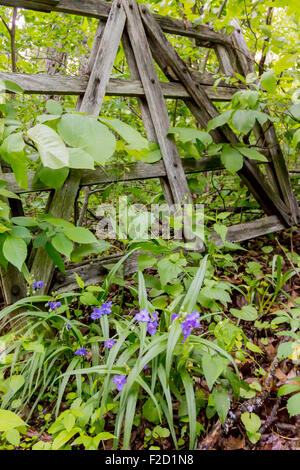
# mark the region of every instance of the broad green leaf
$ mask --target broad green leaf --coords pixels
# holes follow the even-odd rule
[[[129,125],[123,122],[118,119],[109,119],[101,118],[100,121],[105,124],[111,128],[121,136],[129,145],[131,149],[138,149],[136,150],[148,149],[149,145],[149,141],[140,134],[136,129]]]
[[[38,179],[47,187],[55,189],[58,189],[63,185],[67,178],[69,173],[69,168],[65,167],[55,170],[51,169],[47,167],[40,166],[35,176],[35,179]]]
[[[69,154],[68,150],[60,136],[52,129],[45,125],[41,124],[37,124],[36,126],[28,130],[27,134],[30,139],[35,143],[38,149],[43,165],[52,169],[58,169],[69,166]]]
[[[0,410],[0,432],[5,432],[10,430],[13,429],[25,426],[27,426],[26,424],[19,416],[12,412],[7,410]]]
[[[235,128],[238,131],[244,134],[246,134],[252,130],[254,126],[255,122],[255,116],[252,110],[238,110],[233,114],[232,119],[232,123]]]
[[[281,386],[278,392],[277,396],[279,397],[295,392],[300,391],[300,384],[288,384]]]
[[[212,396],[215,406],[217,412],[222,424],[224,425],[230,406],[230,398],[227,390],[223,388],[222,389],[216,388],[212,391]]]
[[[212,138],[208,132],[203,132],[203,131],[191,128],[176,127],[172,127],[174,128],[169,129],[168,134],[174,134],[178,136],[179,140],[183,142],[183,143],[192,141],[196,139],[200,140],[203,145],[206,146],[210,145],[213,141]]]
[[[269,70],[271,71],[264,72],[261,77],[260,81],[261,85],[264,89],[265,90],[270,93],[274,93],[276,90],[277,84],[277,80],[275,74],[273,70]]]
[[[111,245],[107,242],[103,240],[98,240],[94,243],[90,244],[85,244],[74,249],[71,256],[71,260],[75,262],[77,262],[81,261],[84,257],[94,253],[97,254],[101,253],[109,249]]]
[[[259,429],[261,425],[261,421],[259,417],[259,416],[254,413],[253,413],[246,412],[241,415],[241,419],[247,431],[251,434],[252,434],[256,433]]]
[[[300,101],[290,106],[289,111],[292,115],[295,120],[300,121]]]
[[[233,110],[228,110],[209,121],[207,128],[207,130],[208,132],[214,129],[222,126],[227,123],[230,119],[233,112]]]
[[[98,241],[97,240],[93,234],[87,229],[82,227],[76,227],[72,228],[69,228],[64,230],[64,234],[71,240],[77,243],[84,244],[88,244],[95,243]]]
[[[26,244],[23,239],[13,237],[9,235],[4,242],[3,247],[3,253],[5,258],[20,271],[21,271],[23,263],[25,262],[27,254],[27,248]]]
[[[212,356],[211,354],[207,353],[203,353],[202,360],[202,365],[203,371],[209,390],[211,390],[214,384],[220,375],[224,370],[227,367],[228,361],[227,359],[217,355]]]
[[[79,148],[70,148],[68,149],[69,153],[69,164],[70,168],[81,169],[89,169],[94,170],[94,160],[92,156],[90,154],[83,150]]]
[[[46,251],[49,256],[61,272],[65,273],[65,266],[62,258],[58,251],[52,246],[50,242],[47,242],[46,245]]]
[[[4,91],[9,91],[16,94],[22,94],[23,92],[23,90],[18,84],[8,80],[1,80],[0,78],[0,93]]]
[[[16,429],[11,429],[7,431],[6,430],[5,436],[6,440],[11,444],[14,446],[19,446],[20,442],[20,434],[18,430]]]
[[[259,152],[254,148],[242,147],[237,147],[237,150],[245,156],[250,159],[263,162],[268,162],[267,158]]]
[[[158,424],[160,421],[160,416],[154,404],[152,399],[149,397],[144,404],[142,408],[143,413],[143,417],[148,421],[154,424]]]
[[[78,427],[76,427],[69,431],[65,430],[61,431],[55,438],[52,445],[52,450],[58,450],[60,449],[71,440],[74,435],[81,431],[82,430]]]
[[[1,155],[4,160],[10,164],[12,168],[16,178],[17,183],[23,188],[27,189],[28,185],[27,176],[27,167],[25,153],[24,154],[25,144],[21,133],[16,133],[14,134],[10,134],[4,141],[0,149]]]
[[[67,114],[63,116],[58,124],[58,132],[67,144],[74,148],[83,150],[87,153],[97,162],[104,165],[111,157],[115,151],[116,145],[116,140],[114,136],[105,125],[101,124],[97,119],[87,116],[82,116],[75,114]]]
[[[46,102],[46,109],[49,114],[60,116],[62,114],[63,110],[62,104],[55,100],[51,99]]]
[[[228,144],[224,144],[221,156],[221,160],[224,165],[226,169],[232,173],[234,173],[240,170],[243,166],[243,157],[241,153],[230,145]]]
[[[246,321],[255,321],[258,317],[258,313],[256,308],[250,305],[244,305],[240,310],[232,308],[230,311],[235,317]]]
[[[73,249],[73,242],[62,233],[57,233],[51,240],[51,242],[53,246],[56,250],[64,255],[69,259]]]
[[[288,399],[287,405],[287,409],[290,417],[292,417],[300,414],[300,393],[297,393]]]
[[[280,344],[278,348],[277,353],[279,360],[282,360],[287,358],[292,355],[293,352],[295,348],[295,343],[290,341],[289,342],[285,342]]]
[[[158,271],[160,277],[161,285],[164,286],[169,282],[171,283],[182,271],[182,267],[166,258],[163,258],[157,263]]]

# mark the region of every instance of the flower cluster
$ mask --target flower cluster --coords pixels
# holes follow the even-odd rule
[[[147,309],[143,309],[135,315],[135,320],[139,322],[147,323],[147,330],[148,332],[151,336],[155,334],[157,330],[158,324],[158,316],[157,312],[153,312],[151,316],[150,315],[149,311]]]
[[[115,375],[113,378],[113,382],[116,384],[117,388],[118,391],[121,392],[123,388],[127,381],[125,375]]]
[[[53,311],[57,309],[62,305],[61,302],[57,302],[51,301],[48,303],[50,311]]]
[[[75,356],[87,356],[87,349],[83,347],[79,348],[77,351],[76,349]]]
[[[33,282],[32,286],[34,291],[40,290],[39,291],[44,287],[45,287],[45,285],[44,281],[36,281],[34,282]]]
[[[103,303],[100,308],[94,308],[92,313],[91,315],[91,319],[94,320],[100,319],[103,315],[109,315],[111,312],[112,302],[106,302],[108,303]]]
[[[106,341],[105,342],[104,344],[106,348],[110,350],[115,345],[115,341],[112,339],[110,339]]]
[[[193,311],[192,313],[187,315],[185,319],[181,324],[181,326],[184,338],[182,342],[182,343],[186,343],[185,342],[188,337],[192,333],[192,329],[200,327],[200,323],[199,319],[200,315],[198,311]]]

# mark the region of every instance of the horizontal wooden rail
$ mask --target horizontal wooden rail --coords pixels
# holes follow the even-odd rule
[[[26,94],[63,95],[80,95],[84,94],[88,82],[88,78],[83,78],[57,75],[37,74],[28,74],[0,72],[0,80],[8,80],[12,81],[20,86]],[[139,80],[117,79],[110,79],[105,95],[114,96],[140,97],[144,96],[144,90]],[[209,97],[214,101],[230,101],[232,97],[239,87],[225,86],[224,85],[213,88],[213,78],[205,76],[203,77],[199,74],[199,83]],[[180,84],[175,82],[160,82],[161,87],[165,98],[180,99],[185,99],[189,97],[188,93],[184,87]]]
[[[165,177],[167,174],[163,161],[162,160],[156,163],[150,164],[139,162],[132,164],[128,164],[126,173],[122,174],[122,167],[115,165],[106,165],[104,169],[98,167],[94,170],[81,170],[81,186],[89,186],[98,184],[127,181],[141,180]],[[200,160],[186,159],[182,160],[184,169],[186,174],[198,173],[208,171],[214,171],[223,169],[219,155],[212,157],[207,157]],[[48,189],[44,186],[33,186],[34,172],[28,172],[28,189],[20,188],[16,181],[13,173],[3,173],[0,178],[7,182],[7,189],[18,194],[32,192],[47,191]]]
[[[106,266],[117,263],[121,258],[122,255],[116,255],[105,258],[95,259],[69,266],[66,271],[66,276],[56,269],[52,289],[58,293],[71,292],[78,289],[78,285],[75,277],[75,273],[79,275],[85,282],[86,286],[96,284],[104,280],[107,274]],[[286,228],[280,221],[277,216],[269,216],[257,220],[231,226],[228,230],[226,238],[228,242],[241,242],[246,240],[282,230]],[[125,265],[125,269],[126,275],[130,275],[138,270],[137,261],[137,255],[133,254],[128,260]],[[216,239],[216,244],[221,247],[222,243],[220,238],[212,237]]]
[[[23,8],[27,9],[47,12],[54,11],[77,15],[97,18],[105,21],[108,17],[111,5],[105,1],[97,0],[60,0],[56,5],[54,1],[49,2],[41,0],[37,1],[29,0],[1,0],[0,5]],[[216,44],[231,45],[230,39],[220,32],[216,32],[210,27],[206,25],[192,25],[177,19],[166,16],[154,15],[164,32],[194,38],[205,47],[212,47]]]

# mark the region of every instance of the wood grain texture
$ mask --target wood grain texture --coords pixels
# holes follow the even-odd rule
[[[230,41],[227,36],[220,32],[215,32],[212,28],[205,25],[193,25],[178,19],[172,18],[167,16],[155,15],[156,19],[161,26],[164,32],[179,35],[185,36],[197,39],[204,47],[214,47],[215,44],[226,44],[230,45]],[[99,0],[60,0],[57,4],[51,7],[52,11],[64,12],[65,13],[97,18],[103,20],[107,20],[111,6],[108,2]],[[39,1],[27,0],[1,0],[0,5],[15,7],[16,6],[28,9],[46,11],[50,11],[48,6]]]
[[[110,76],[120,43],[124,28],[126,19],[126,15],[121,2],[115,0],[112,5],[106,25],[102,35],[98,52],[93,59],[94,62],[88,84],[81,104],[80,111],[90,114],[99,114],[110,78]]]
[[[104,280],[108,271],[107,267],[118,262],[121,258],[122,254],[100,259],[95,259],[91,261],[81,263],[67,267],[66,275],[64,277],[57,269],[52,288],[57,293],[69,292],[78,289],[78,285],[75,277],[75,273],[79,275],[84,281],[86,286],[90,285],[94,285]],[[285,227],[276,216],[271,216],[262,218],[257,220],[239,224],[229,227],[226,238],[228,242],[234,242],[238,243],[253,238],[259,237],[271,233],[277,232],[285,229]],[[137,271],[136,257],[135,254],[126,261],[125,270],[127,276]],[[215,242],[218,247],[224,244],[218,235],[211,234],[211,239]]]
[[[97,34],[95,40],[99,46],[96,61],[94,53],[90,61],[91,67],[93,65],[91,77],[96,81],[92,83],[90,78],[88,86],[83,99],[79,101],[77,109],[81,112],[95,115],[99,115],[105,94],[105,90],[110,77],[111,72],[125,23],[125,14],[118,0],[114,0],[100,43]],[[72,170],[67,180],[61,188],[56,191],[49,206],[49,213],[58,218],[70,219],[74,210],[74,206],[80,186],[81,172],[77,170]],[[49,290],[54,270],[54,265],[52,260],[47,254],[45,248],[40,248],[37,251],[32,264],[31,272],[35,280],[43,280],[45,284],[44,293]]]
[[[175,76],[187,90],[191,98],[185,101],[187,105],[203,127],[206,127],[209,120],[217,116],[219,112],[203,90],[198,86],[189,70],[166,37],[159,26],[154,20],[149,11],[144,7],[140,7],[141,15],[150,40],[150,44],[153,56],[168,78],[172,80]],[[242,169],[238,173],[253,195],[267,214],[271,215],[276,214],[290,226],[293,222],[290,216],[288,208],[285,204],[268,183],[266,179],[254,162],[244,157],[244,164]],[[223,143],[227,142],[233,145],[240,143],[231,128],[227,124],[211,132],[211,134],[215,142]]]
[[[269,170],[269,175],[272,170],[273,174],[269,176],[278,193],[282,198],[287,208],[290,215],[290,224],[298,224],[300,221],[300,213],[295,195],[293,192],[290,181],[287,165],[279,143],[273,123],[269,121],[262,126],[256,124],[254,131],[256,137],[263,145],[268,147],[268,157],[272,164]],[[254,59],[247,46],[242,32],[236,22],[232,20],[232,24],[235,28],[231,35],[231,39],[237,56],[239,61],[240,70],[245,76],[249,73],[255,72]],[[268,113],[267,107],[264,112]]]
[[[105,172],[100,167],[96,167],[95,170],[80,170],[80,186],[89,186],[117,182],[122,182],[166,177],[167,173],[163,161],[151,164],[140,162],[130,164],[126,167],[126,171],[120,174],[120,167],[117,165],[105,165]],[[217,171],[224,168],[218,155],[214,157],[207,157],[199,160],[189,159],[183,159],[182,163],[186,175],[191,174],[212,171]],[[26,189],[19,187],[13,173],[2,174],[2,180],[7,182],[7,189],[18,194],[22,194],[31,192],[50,191],[46,187],[41,185],[37,186],[33,186],[34,172],[28,172],[28,188]]]
[[[75,77],[55,75],[39,74],[16,74],[9,72],[0,72],[0,80],[8,80],[17,84],[23,89],[25,94],[63,95],[83,95],[87,87],[89,77]],[[145,95],[143,87],[140,80],[110,78],[106,91],[107,96],[143,97]],[[210,99],[214,101],[230,101],[232,97],[236,92],[238,88],[221,84],[215,88],[213,86],[214,78],[200,74],[196,74],[198,79],[197,83],[204,89]],[[171,82],[160,82],[161,89],[165,98],[182,99],[187,99],[189,95],[185,88],[179,83]]]
[[[169,183],[174,201],[180,204],[184,202],[187,203],[191,201],[191,197],[178,151],[174,141],[167,137],[167,132],[171,126],[163,94],[160,86],[145,32],[140,16],[138,6],[134,0],[125,0],[123,2],[127,17],[127,30],[144,90],[151,117],[166,169]]]

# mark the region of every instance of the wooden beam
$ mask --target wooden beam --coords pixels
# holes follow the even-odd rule
[[[6,80],[11,81],[19,85],[23,89],[25,94],[62,95],[84,95],[88,82],[88,77],[84,78],[42,74],[24,74],[18,73],[0,72],[0,80]],[[144,90],[140,80],[118,79],[111,78],[107,86],[106,95],[111,96],[144,97]],[[238,89],[237,87],[227,86],[222,85],[215,88],[213,86],[214,78],[203,77],[199,74],[199,84],[205,91],[210,99],[214,101],[230,101]],[[161,89],[165,98],[178,99],[187,99],[189,95],[185,88],[179,83],[173,82],[160,82]]]
[[[75,277],[75,273],[79,275],[84,281],[86,286],[97,284],[105,279],[108,271],[105,267],[118,262],[121,258],[122,254],[118,255],[114,255],[104,258],[91,260],[68,266],[65,276],[56,269],[52,290],[60,294],[66,292],[71,292],[78,289],[78,285]],[[277,216],[271,216],[262,218],[257,220],[239,224],[229,227],[226,238],[228,242],[235,242],[237,243],[286,229]],[[126,275],[132,274],[138,270],[136,259],[134,255],[126,261],[125,268]],[[212,236],[217,246],[223,246],[221,238]]]
[[[63,12],[65,13],[97,18],[106,21],[110,12],[111,4],[105,1],[97,0],[60,0],[56,5],[50,6],[40,1],[26,0],[1,0],[0,5],[23,8],[31,10],[47,11],[51,8],[52,11]],[[158,15],[154,15],[164,32],[194,38],[205,47],[214,47],[215,44],[231,45],[229,38],[220,32],[216,32],[210,27],[206,25],[193,25],[171,17]]]
[[[82,100],[79,100],[78,109],[80,112],[87,113],[94,115],[99,115],[105,95],[106,87],[109,81],[113,65],[121,39],[126,19],[125,13],[121,5],[118,0],[114,0],[112,4],[107,22],[101,38],[96,59],[93,58],[94,61],[93,68],[87,89]],[[71,170],[68,178],[64,185],[56,191],[49,206],[49,211],[54,217],[68,219],[72,216],[75,202],[80,187],[81,171],[77,170]],[[47,254],[45,248],[39,248],[34,258],[31,271],[35,280],[44,280],[45,286],[41,292],[48,292],[54,271],[54,265],[52,260]],[[96,34],[95,42],[99,40]]]
[[[175,76],[185,87],[189,93],[191,99],[186,100],[187,105],[204,128],[209,121],[219,115],[218,110],[207,96],[205,92],[195,81],[194,77],[163,32],[157,22],[154,21],[153,16],[146,7],[140,6],[140,9],[143,22],[146,28],[153,56],[166,75],[172,80]],[[243,168],[237,173],[264,210],[269,215],[276,214],[289,225],[293,224],[289,211],[286,205],[267,182],[265,177],[260,171],[254,162],[244,157],[244,161]],[[233,145],[240,143],[238,139],[228,124],[226,124],[221,127],[212,131],[211,134],[216,143],[222,143],[227,142]]]
[[[98,166],[95,170],[80,170],[81,178],[80,186],[90,186],[100,184],[114,183],[121,182],[159,178],[168,176],[162,160],[156,163],[150,164],[139,162],[127,166],[127,171],[120,175],[120,167],[116,165],[105,165],[105,170]],[[191,159],[182,159],[182,164],[186,175],[210,171],[216,171],[224,169],[219,156],[213,157],[207,157],[199,160]],[[44,185],[34,186],[33,183],[35,172],[28,172],[28,189],[19,187],[13,173],[5,173],[0,178],[8,183],[5,188],[18,194],[43,191],[50,191]]]
[[[127,18],[127,31],[131,45],[140,78],[144,88],[148,111],[152,121],[151,125],[156,136],[166,169],[169,184],[174,202],[178,204],[189,203],[192,199],[188,185],[185,176],[180,156],[174,140],[166,135],[171,125],[166,105],[159,81],[146,35],[138,6],[135,0],[123,0],[123,3]]]

